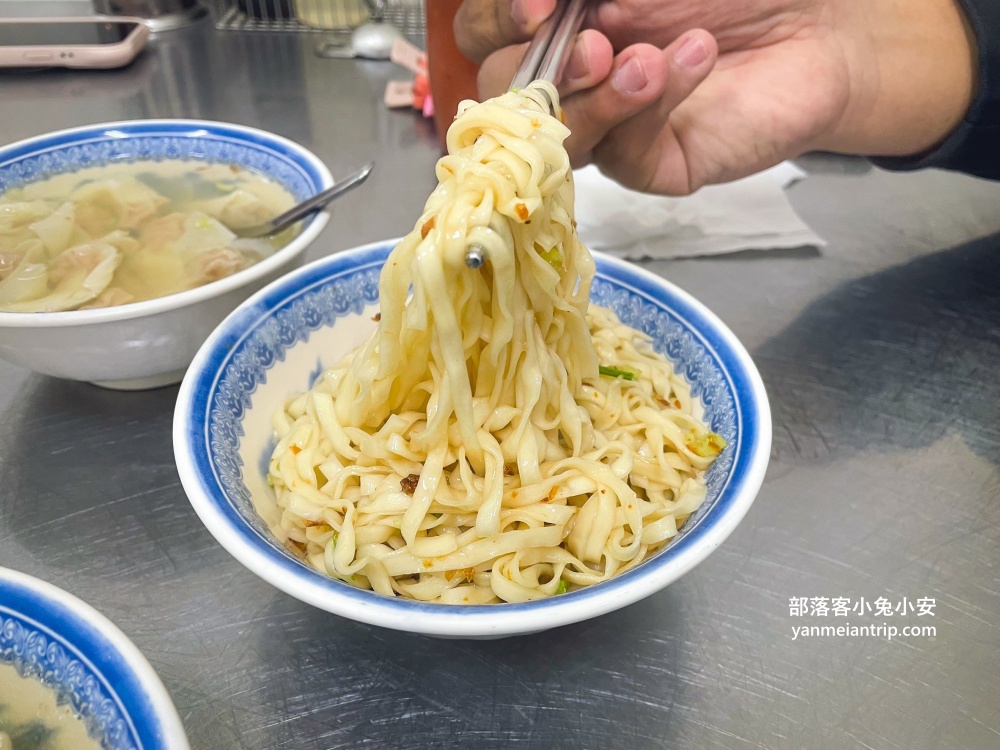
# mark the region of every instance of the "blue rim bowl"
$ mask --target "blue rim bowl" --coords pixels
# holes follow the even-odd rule
[[[241,562],[272,585],[307,603],[358,621],[396,629],[445,637],[496,637],[533,632],[587,619],[628,605],[668,585],[702,561],[730,534],[751,506],[765,475],[771,443],[771,419],[765,388],[748,353],[728,328],[698,301],[670,283],[632,264],[598,253],[592,302],[612,308],[624,322],[646,333],[688,381],[707,423],[730,442],[707,475],[708,497],[670,545],[634,569],[601,584],[543,600],[513,604],[450,606],[383,596],[328,578],[299,561],[275,540],[260,512],[268,451],[274,444],[267,410],[275,408],[290,391],[305,390],[318,375],[347,351],[375,327],[368,319],[377,309],[379,271],[396,241],[376,243],[318,260],[276,281],[245,302],[222,323],[197,354],[181,386],[174,418],[173,446],[182,484],[197,514],[220,543]],[[339,345],[343,350],[334,357],[329,351]]]
[[[22,676],[38,679],[55,690],[58,702],[71,706],[105,750],[190,750],[183,728],[168,694],[152,668],[140,652],[114,624],[87,604],[57,587],[13,570],[0,567],[0,663],[13,665]]]
[[[178,383],[200,344],[219,323],[246,298],[301,263],[308,247],[319,236],[331,217],[327,209],[305,221],[297,237],[257,263],[221,279],[178,293],[118,306],[44,313],[0,312],[0,358],[29,369],[57,377],[89,381],[111,388],[142,389]],[[333,185],[333,179],[323,162],[307,149],[280,136],[252,128],[221,122],[173,119],[101,123],[54,132],[0,147],[0,193],[44,178],[89,167],[141,160],[155,161],[181,159],[237,165],[279,182],[300,202]]]
[[[183,119],[156,119],[99,123],[52,132],[0,147],[0,193],[60,174],[91,167],[131,161],[180,159],[239,165],[281,183],[298,203],[335,184],[326,164],[301,145],[273,133],[231,123]],[[187,306],[225,293],[276,270],[304,252],[330,220],[326,211],[305,220],[302,231],[292,242],[256,264],[217,281],[171,295],[121,306],[39,314],[0,312],[0,327],[46,328],[130,319]]]

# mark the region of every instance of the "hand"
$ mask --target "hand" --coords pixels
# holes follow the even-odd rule
[[[970,105],[975,84],[975,47],[956,0],[922,0],[918,3],[878,0],[601,0],[590,13],[559,88],[572,134],[566,145],[576,166],[593,161],[606,173],[631,188],[674,195],[689,194],[703,185],[737,179],[812,149],[882,156],[918,153],[934,146],[956,126]],[[467,55],[483,62],[479,82],[482,97],[503,92],[521,56],[522,45],[554,8],[555,0],[466,0],[455,21],[456,40]]]

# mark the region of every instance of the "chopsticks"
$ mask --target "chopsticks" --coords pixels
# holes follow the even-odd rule
[[[510,90],[524,89],[534,81],[541,80],[557,85],[563,73],[573,47],[573,43],[585,17],[589,0],[559,0],[556,9],[537,31],[510,83]],[[485,249],[478,245],[470,245],[464,258],[468,267],[475,270],[481,267],[486,259]],[[553,109],[554,102],[549,101],[549,110]]]
[[[588,0],[559,0],[556,9],[535,34],[510,85],[511,89],[525,88],[534,80],[543,80],[557,85],[564,70],[576,36],[581,26],[587,10]]]

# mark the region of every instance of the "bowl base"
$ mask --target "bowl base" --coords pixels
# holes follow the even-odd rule
[[[128,391],[149,390],[178,384],[183,378],[186,368],[174,371],[141,378],[118,380],[92,381],[92,384],[106,389]]]

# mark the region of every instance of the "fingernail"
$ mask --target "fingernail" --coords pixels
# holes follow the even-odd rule
[[[614,73],[612,80],[613,86],[620,91],[627,94],[634,94],[640,92],[648,83],[648,78],[644,69],[638,57],[633,57]]]
[[[584,78],[590,73],[589,63],[589,59],[587,54],[586,43],[583,39],[578,39],[575,45],[569,61],[566,67],[565,76],[566,80],[579,80]]]
[[[700,38],[694,37],[685,41],[677,51],[674,58],[676,64],[683,68],[689,69],[693,69],[701,65],[708,58],[709,54],[708,48]]]
[[[522,27],[526,25],[528,21],[527,14],[522,0],[512,0],[511,5],[511,17],[516,26]]]

